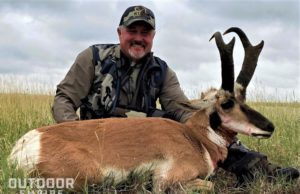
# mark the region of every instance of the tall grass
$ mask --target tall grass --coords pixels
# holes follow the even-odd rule
[[[0,94],[0,152],[0,166],[1,164],[0,173],[0,193],[9,193],[10,191],[8,187],[8,178],[17,176],[24,176],[13,169],[10,169],[7,165],[6,159],[10,152],[13,145],[16,141],[18,139],[29,130],[36,128],[41,126],[48,125],[54,122],[51,116],[50,108],[54,97],[47,95],[33,95],[27,94],[10,93],[6,94]]]
[[[18,139],[29,130],[54,123],[51,114],[51,104],[54,96],[48,95],[19,94],[17,93],[8,93],[6,94],[0,94],[0,157],[0,193],[15,193],[16,191],[8,188],[8,181],[10,177],[23,177],[23,174],[8,166],[6,161],[12,147],[16,141]],[[300,169],[300,154],[299,150],[300,146],[299,136],[300,130],[300,102],[287,103],[271,102],[253,102],[249,104],[274,122],[276,130],[273,136],[267,140],[258,140],[250,137],[240,136],[241,141],[252,149],[259,151],[267,155],[271,161],[282,166],[293,166]],[[217,173],[213,180],[215,183],[215,190],[211,193],[296,193],[300,191],[300,186],[299,182],[292,184],[280,180],[276,183],[268,183],[262,178],[258,180],[255,184],[246,188],[233,188],[233,182],[234,178],[229,178],[231,175],[221,171]]]

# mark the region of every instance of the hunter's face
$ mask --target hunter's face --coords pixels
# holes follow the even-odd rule
[[[118,33],[120,42],[120,46],[123,53],[133,61],[137,62],[138,61],[151,51],[155,34],[155,32],[150,26],[143,22],[136,22],[127,27],[122,26],[118,28]]]

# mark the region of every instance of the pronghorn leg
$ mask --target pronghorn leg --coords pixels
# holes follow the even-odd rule
[[[154,173],[153,182],[153,192],[156,193],[164,193],[165,191],[169,191],[172,193],[186,193],[185,190],[185,185],[189,183],[191,181],[196,179],[199,174],[207,173],[206,172],[205,167],[201,168],[197,162],[193,163],[194,162],[193,160],[189,160],[190,162],[182,161],[178,162],[174,162],[170,169],[166,171],[165,169],[161,169],[158,171]]]

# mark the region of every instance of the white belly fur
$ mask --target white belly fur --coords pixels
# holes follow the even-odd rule
[[[173,166],[173,162],[172,158],[167,160],[155,160],[140,164],[140,165],[130,171],[128,171],[114,167],[106,167],[102,169],[103,176],[106,177],[110,177],[115,179],[113,180],[117,183],[127,179],[130,172],[136,173],[138,175],[142,175],[146,173],[148,171],[154,171],[154,178],[163,178],[163,179],[167,178],[169,171],[172,167]]]

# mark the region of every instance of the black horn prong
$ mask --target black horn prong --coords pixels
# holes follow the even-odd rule
[[[254,47],[251,47],[245,50],[245,54],[244,61],[242,65],[242,68],[237,78],[236,82],[242,85],[244,87],[245,91],[252,78],[254,74],[256,68],[259,55],[263,47],[264,43],[263,40],[260,44]]]
[[[235,42],[235,38],[233,37],[231,41],[227,44],[224,41],[220,32],[216,32],[211,38],[210,40],[214,38],[215,38],[216,43],[219,51],[221,60],[222,78],[222,83],[221,88],[232,93],[234,92],[234,71],[233,54],[233,50]]]
[[[246,35],[240,28],[236,27],[232,27],[230,28],[223,33],[223,35],[225,35],[231,32],[235,32],[239,37],[242,43],[244,48],[249,47],[247,46],[252,46],[247,36]]]
[[[261,41],[261,43],[253,47],[245,33],[239,28],[235,27],[232,27],[225,31],[224,34],[230,33],[231,32],[235,32],[239,37],[241,41],[244,48],[245,54],[241,70],[237,78],[236,83],[240,85],[236,94],[238,98],[244,101],[246,98],[246,91],[247,87],[251,80],[254,74],[256,68],[259,55],[264,45],[264,41]]]

